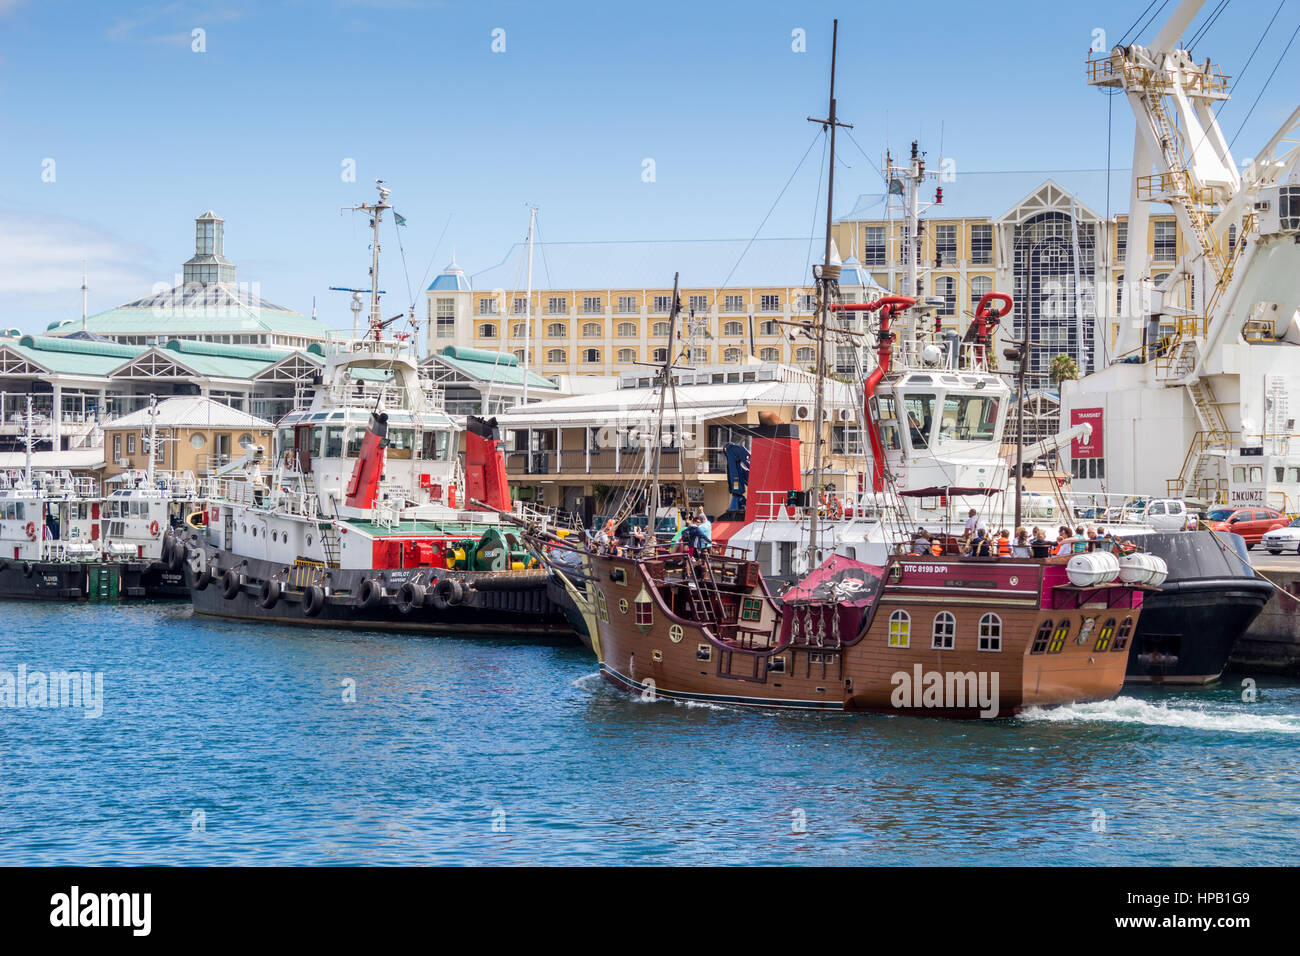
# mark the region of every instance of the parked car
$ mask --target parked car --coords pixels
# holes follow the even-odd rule
[[[1145,520],[1158,531],[1180,531],[1196,527],[1196,515],[1180,499],[1153,499],[1146,505]]]
[[[1262,545],[1270,554],[1279,555],[1285,550],[1293,550],[1300,554],[1300,518],[1297,518],[1287,525],[1267,532],[1261,540]]]
[[[1289,522],[1288,518],[1274,509],[1260,508],[1215,508],[1210,511],[1207,518],[1211,530],[1235,533],[1241,536],[1249,549],[1261,541],[1267,532],[1287,526]]]

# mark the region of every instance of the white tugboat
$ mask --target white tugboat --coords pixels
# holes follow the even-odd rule
[[[190,520],[186,540],[194,606],[202,614],[322,626],[543,636],[572,634],[560,611],[547,598],[546,575],[531,552],[495,512],[470,509],[473,500],[508,512],[511,506],[496,422],[470,416],[464,431],[444,409],[441,391],[421,379],[417,362],[403,341],[384,338],[378,291],[378,229],[390,192],[380,183],[378,202],[354,207],[369,214],[374,232],[370,325],[367,337],[326,358],[320,379],[305,403],[278,422],[273,450],[255,447],[214,481],[205,512]],[[465,464],[461,464],[458,444],[465,434]]]

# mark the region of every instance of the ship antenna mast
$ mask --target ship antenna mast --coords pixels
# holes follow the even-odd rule
[[[810,508],[810,530],[808,550],[808,565],[810,570],[816,566],[820,531],[818,510],[822,480],[822,426],[824,411],[826,332],[830,299],[837,291],[841,265],[832,262],[832,234],[836,128],[852,128],[851,124],[838,122],[836,113],[835,82],[838,23],[836,18],[833,22],[832,54],[829,95],[828,116],[824,119],[807,118],[811,122],[822,124],[823,130],[829,130],[828,182],[824,258],[821,268],[814,271],[819,289],[819,314],[817,323],[816,380],[813,426],[814,433],[813,488],[814,499]]]
[[[372,204],[362,203],[353,206],[343,207],[344,211],[363,211],[370,215],[370,225],[372,229],[372,263],[370,273],[370,321],[368,336],[379,342],[385,325],[380,313],[379,266],[379,256],[380,250],[379,231],[383,213],[392,208],[388,201],[391,190],[384,186],[383,180],[376,180],[376,187],[379,194],[379,200]]]

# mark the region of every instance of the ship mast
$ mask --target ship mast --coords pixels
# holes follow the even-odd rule
[[[370,215],[370,223],[373,235],[372,242],[372,256],[370,298],[370,324],[367,336],[373,338],[376,343],[380,341],[385,323],[381,317],[379,301],[379,255],[380,251],[379,230],[383,213],[393,207],[387,201],[391,191],[383,185],[383,180],[376,180],[376,187],[379,194],[378,202],[372,204],[362,203],[353,206],[343,207],[344,211],[363,211]]]
[[[528,235],[528,257],[525,314],[525,334],[523,368],[522,405],[526,405],[528,401],[528,388],[531,322],[531,304],[533,273],[533,260],[535,225],[537,207],[533,205],[530,209],[530,221]]]
[[[649,535],[652,542],[657,541],[657,514],[660,502],[660,476],[662,441],[662,430],[667,391],[672,385],[672,374],[674,359],[675,325],[680,308],[679,291],[679,273],[675,273],[673,295],[670,309],[668,343],[665,360],[661,371],[659,400],[655,424],[652,475],[649,506]]]
[[[836,129],[840,127],[852,128],[851,124],[837,122],[836,114],[835,83],[838,19],[833,21],[832,55],[829,94],[828,115],[825,119],[807,118],[811,122],[822,124],[823,130],[829,129],[828,183],[824,255],[824,261],[816,275],[819,291],[819,316],[816,329],[816,383],[813,420],[814,440],[813,481],[808,552],[808,566],[810,570],[816,566],[820,533],[818,509],[822,482],[822,431],[825,401],[825,357],[827,321],[831,296],[838,288],[840,264],[832,264],[832,234]]]

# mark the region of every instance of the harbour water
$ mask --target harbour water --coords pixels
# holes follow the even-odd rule
[[[103,673],[103,711],[94,718],[75,708],[0,708],[0,843],[7,864],[989,864],[1290,864],[1300,829],[1295,748],[1300,741],[1300,684],[1260,679],[1256,702],[1243,702],[1239,676],[1207,691],[1126,690],[1118,700],[991,722],[751,711],[639,701],[604,686],[588,653],[575,645],[404,636],[263,626],[196,618],[185,604],[74,606],[8,602],[0,642],[0,673],[76,670]]]

